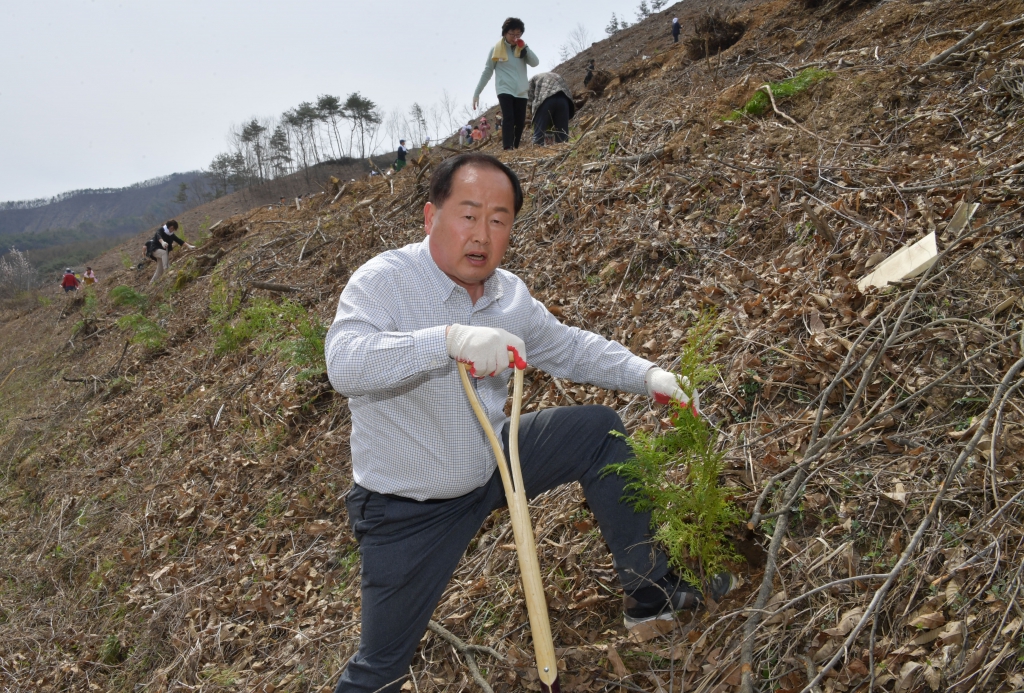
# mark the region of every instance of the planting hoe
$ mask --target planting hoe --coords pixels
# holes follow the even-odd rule
[[[518,434],[523,392],[523,368],[515,368],[514,359],[509,359],[514,368],[513,402],[509,436],[509,460],[507,464],[502,446],[480,404],[463,363],[458,364],[461,380],[472,408],[490,443],[497,461],[508,504],[532,634],[542,693],[560,693],[556,660],[534,536],[530,519],[518,452]]]

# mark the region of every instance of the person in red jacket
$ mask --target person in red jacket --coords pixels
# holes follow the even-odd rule
[[[61,285],[66,293],[70,291],[77,291],[80,282],[70,268],[67,268],[62,279]]]

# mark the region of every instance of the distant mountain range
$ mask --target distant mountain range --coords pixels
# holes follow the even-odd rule
[[[28,253],[30,260],[44,274],[94,257],[123,240],[201,203],[191,194],[185,203],[177,201],[183,182],[190,190],[202,172],[177,173],[117,189],[89,189],[66,192],[48,199],[0,202],[0,256],[13,246]]]
[[[384,170],[396,159],[393,152],[371,159],[351,159],[328,161],[272,180],[238,188],[214,200],[206,175],[201,171],[174,174],[115,189],[89,189],[66,192],[50,198],[21,201],[0,202],[0,257],[13,247],[27,253],[30,261],[44,279],[50,280],[65,267],[82,268],[87,262],[129,239],[153,230],[165,221],[193,210],[192,215],[212,216],[218,219],[258,206],[320,191],[332,175],[344,181],[368,175],[371,166]],[[185,202],[179,201],[184,185]]]

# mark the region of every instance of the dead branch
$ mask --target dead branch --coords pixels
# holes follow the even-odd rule
[[[662,147],[655,150],[628,157],[615,157],[597,162],[586,164],[582,167],[582,171],[585,172],[596,170],[611,164],[635,164],[642,165],[660,158],[664,155],[665,149]]]
[[[295,292],[300,291],[302,288],[293,286],[275,283],[258,281],[251,281],[247,284],[252,288],[265,290],[278,293]]]
[[[990,26],[988,21],[984,21],[972,32],[949,48],[919,66],[915,71],[919,73],[924,71],[930,67],[941,64],[947,60],[951,55],[955,53],[961,48],[972,42],[986,31]]]
[[[493,693],[493,690],[481,673],[477,665],[474,654],[486,654],[504,663],[506,659],[502,655],[492,648],[485,646],[472,645],[464,642],[435,621],[431,620],[428,623],[428,629],[438,635],[447,642],[464,657],[473,679],[485,693]]]
[[[890,572],[885,582],[876,592],[864,614],[828,663],[821,667],[816,677],[803,689],[802,693],[807,693],[820,683],[828,673],[847,653],[868,620],[872,619],[881,602],[898,576],[910,561],[928,528],[936,517],[950,483],[978,445],[997,409],[1003,403],[1012,382],[1024,366],[1024,357],[1012,365],[1000,383],[999,388],[969,444],[962,450],[955,463],[950,467],[931,504],[928,513],[918,527],[899,560]]]
[[[3,382],[0,382],[0,389],[4,388],[3,387],[9,379],[13,374],[16,369],[16,367],[12,367],[11,371],[8,374],[4,379]]]
[[[787,114],[780,110],[777,106],[770,84],[766,84],[758,88],[768,94],[772,105],[773,111],[778,115],[782,117],[806,134],[823,143],[833,146],[846,146],[858,148],[875,149],[883,149],[884,145],[878,145],[848,142],[843,140],[837,142],[826,139],[809,130]]]
[[[829,227],[814,211],[807,202],[806,197],[801,200],[802,208],[815,227],[819,234],[833,247],[836,243],[836,238]]]
[[[304,254],[305,250],[309,240],[319,231],[321,222],[321,220],[318,216],[315,229],[307,236],[303,244],[299,254],[297,262],[301,264]]]

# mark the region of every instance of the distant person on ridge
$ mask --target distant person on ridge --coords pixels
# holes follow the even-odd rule
[[[472,143],[475,144],[479,142],[483,139],[483,134],[480,130],[478,126],[473,126],[471,134]]]
[[[157,281],[168,268],[169,262],[169,253],[173,248],[175,242],[190,249],[195,247],[176,235],[179,225],[176,220],[170,220],[158,230],[153,239],[158,247],[153,250],[152,257],[156,260],[157,266],[155,273],[150,283],[151,284]]]
[[[97,280],[96,276],[94,272],[91,267],[87,267],[85,272],[83,276],[83,281],[86,286],[94,284]]]
[[[527,76],[527,66],[536,67],[540,60],[521,38],[525,30],[524,24],[519,18],[509,17],[502,25],[502,37],[488,54],[484,70],[473,95],[473,110],[478,108],[480,94],[494,72],[497,95],[502,113],[502,132],[503,148],[507,150],[519,147],[526,119],[528,81]]]
[[[406,156],[408,151],[405,145],[405,139],[400,139],[396,160],[393,165],[393,169],[397,172],[401,171],[406,166]]]
[[[80,282],[70,268],[66,268],[64,275],[63,274],[61,285],[66,293],[70,291],[77,291]]]
[[[595,63],[594,59],[590,59],[587,65],[587,71],[585,76],[583,82],[585,88],[593,78],[593,74],[595,67]]]
[[[535,75],[529,81],[528,101],[533,115],[533,125],[534,129],[533,144],[544,144],[545,133],[549,126],[553,126],[555,143],[563,143],[568,141],[569,123],[575,112],[575,107],[569,87],[561,76],[553,72],[548,72]]]
[[[490,126],[485,116],[481,116],[479,123],[479,128],[482,134],[483,139],[486,140],[489,138],[490,130]]]
[[[681,28],[678,17],[673,18],[671,31],[674,41],[674,43],[678,43],[679,33],[680,35]]]

